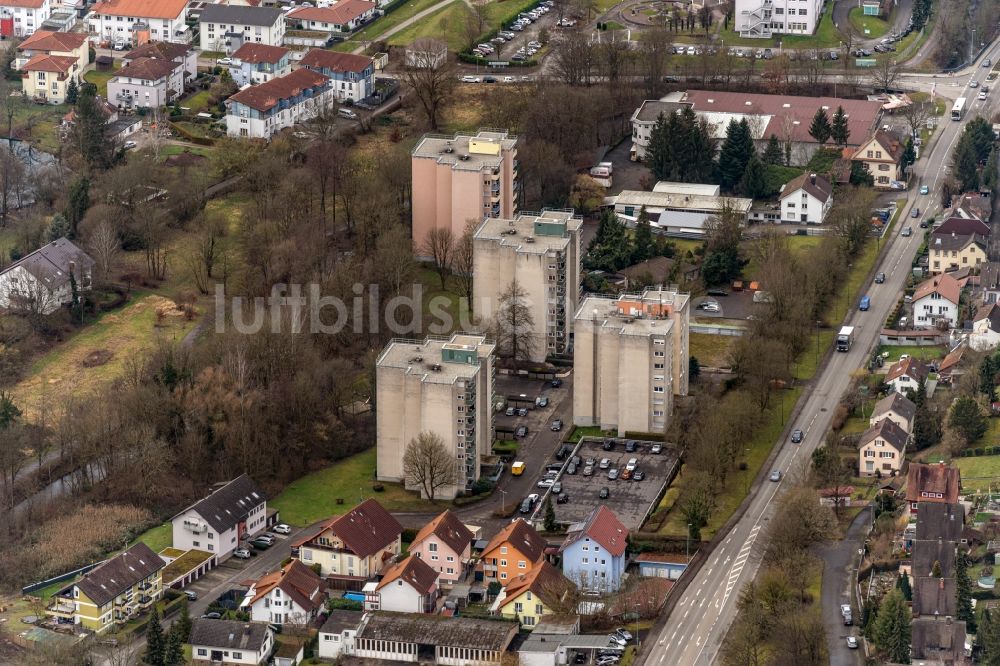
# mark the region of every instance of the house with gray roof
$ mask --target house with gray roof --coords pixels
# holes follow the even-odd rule
[[[499,665],[505,652],[517,633],[519,625],[514,621],[497,621],[439,615],[375,612],[366,614],[354,640],[353,656],[361,659],[398,662],[405,661],[439,664],[445,666],[488,666]]]
[[[284,14],[280,8],[230,4],[208,4],[199,16],[200,46],[202,50],[233,53],[246,43],[255,43],[273,46],[282,46],[285,32]]]
[[[889,419],[908,433],[912,432],[916,409],[916,405],[905,396],[900,393],[893,391],[876,403],[870,418],[870,426],[874,426],[883,419]]]
[[[191,505],[172,519],[173,547],[183,550],[196,549],[216,554],[220,562],[228,557],[239,545],[240,539],[245,535],[252,535],[263,530],[266,525],[266,498],[251,478],[244,474],[218,487],[206,497]]]
[[[61,238],[47,244],[10,265],[0,270],[0,310],[47,315],[72,302],[74,286],[78,293],[91,290],[92,272],[95,262],[82,250],[66,238]]]
[[[217,664],[235,664],[258,665],[266,662],[274,644],[273,632],[266,623],[200,618],[193,621],[189,640],[192,650],[193,663],[210,662]]]

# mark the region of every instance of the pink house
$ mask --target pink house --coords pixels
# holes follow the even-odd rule
[[[409,553],[425,562],[438,574],[439,580],[453,582],[463,578],[465,571],[465,564],[469,561],[471,554],[471,544],[475,536],[452,512],[446,510],[421,529],[409,547]]]

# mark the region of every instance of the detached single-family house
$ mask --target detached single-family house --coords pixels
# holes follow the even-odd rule
[[[375,66],[371,57],[311,48],[302,58],[299,65],[325,76],[331,80],[334,97],[339,101],[360,101],[374,93],[374,82]]]
[[[895,475],[900,469],[907,444],[909,440],[909,433],[890,420],[884,419],[864,432],[859,442],[859,476],[872,476],[878,474],[885,476]]]
[[[209,4],[204,7],[199,18],[200,49],[204,51],[215,51],[229,53],[236,51],[244,44],[253,43],[275,46],[282,46],[285,32],[284,12],[278,7],[245,6],[230,4]]]
[[[784,185],[779,196],[782,223],[807,224],[822,224],[833,204],[833,186],[827,178],[813,174],[802,174]]]
[[[115,76],[108,81],[108,99],[123,108],[156,108],[166,105],[184,92],[184,68],[171,61],[157,58],[136,58],[116,72]]]
[[[933,233],[928,241],[929,261],[930,273],[938,273],[957,270],[963,268],[975,268],[986,262],[987,237],[976,234],[966,235]]]
[[[251,584],[241,605],[241,609],[248,611],[253,621],[267,622],[279,625],[288,624],[304,625],[310,623],[323,606],[326,598],[326,586],[322,578],[309,567],[294,559],[288,564],[283,566],[280,570],[268,574]]]
[[[959,309],[962,287],[959,281],[948,274],[942,274],[931,278],[921,283],[916,287],[912,297],[912,308],[914,319],[914,324],[919,327],[939,326],[938,322],[945,321],[950,329],[959,326]]]
[[[29,36],[42,27],[43,23],[51,17],[51,0],[0,0],[0,35],[5,38],[14,37],[24,37]]]
[[[947,219],[933,229],[931,236],[942,235],[948,236],[955,235],[962,236],[977,235],[985,237],[989,237],[991,233],[989,224],[974,217],[964,217],[959,215],[955,215]]]
[[[902,358],[890,366],[886,376],[885,383],[894,391],[905,395],[908,390],[917,391],[927,378],[929,372],[927,366],[912,357]]]
[[[490,608],[491,613],[507,618],[519,620],[523,627],[533,628],[545,615],[566,611],[560,607],[565,601],[567,595],[573,587],[573,583],[551,564],[544,561],[530,571],[516,576],[508,581]]]
[[[36,54],[21,67],[22,77],[22,90],[25,96],[43,103],[61,104],[65,102],[67,93],[71,82],[78,82],[82,72],[76,59],[72,57],[41,54]]]
[[[369,611],[380,610],[407,613],[429,613],[435,610],[438,590],[437,583],[438,573],[418,557],[411,555],[402,561],[394,564],[385,571],[381,581],[376,584],[372,590],[366,592],[365,608]]]
[[[193,504],[172,518],[172,547],[184,550],[197,549],[218,554],[219,561],[226,559],[239,545],[240,540],[246,535],[252,535],[264,530],[266,522],[266,497],[249,476],[244,474],[216,489],[204,498]]]
[[[445,510],[420,530],[408,548],[410,554],[421,559],[437,572],[438,579],[443,582],[454,582],[463,577],[466,564],[471,558],[471,546],[474,539],[473,533],[449,510]]]
[[[957,503],[961,485],[960,470],[944,463],[926,464],[911,462],[908,469],[906,488],[906,498],[912,514],[918,514],[918,503],[924,503],[953,504]]]
[[[544,555],[545,541],[531,525],[519,518],[507,525],[491,539],[480,555],[477,571],[481,571],[485,582],[489,583],[495,581],[505,584],[516,576],[527,573],[540,564]]]
[[[348,655],[353,652],[354,640],[365,614],[357,611],[335,609],[330,611],[328,617],[319,631],[318,640],[318,653],[320,658],[332,660],[336,660],[342,655]]]
[[[307,566],[320,564],[321,575],[345,579],[364,580],[376,574],[401,552],[402,527],[396,518],[374,499],[367,499],[347,513],[329,520],[312,536],[302,538],[291,545],[299,548],[298,559]]]
[[[873,176],[875,189],[902,189],[903,174],[902,159],[905,148],[898,138],[886,131],[880,129],[869,139],[862,144],[853,154],[852,161],[861,163],[864,168]]]
[[[951,384],[956,378],[965,373],[961,367],[961,363],[968,345],[963,341],[950,351],[940,363],[937,370],[940,384]]]
[[[77,71],[82,73],[89,62],[88,40],[86,34],[80,33],[58,32],[47,30],[37,30],[17,46],[17,55],[12,68],[19,70],[36,55],[44,55],[74,58],[78,65]]]
[[[950,617],[942,617],[924,616],[913,620],[911,632],[911,663],[942,664],[950,664],[957,666],[970,663],[965,654],[969,640],[966,633],[966,623]]]
[[[54,595],[46,612],[60,623],[72,623],[92,632],[101,633],[135,618],[153,605],[162,595],[162,571],[167,563],[143,542],[138,542],[130,548],[106,561],[85,575],[81,579]]]
[[[190,42],[191,35],[187,22],[187,0],[105,0],[92,5],[85,20],[91,35],[115,45],[126,46],[136,46],[149,41],[164,41],[186,43]]]
[[[263,83],[272,79],[286,75],[290,72],[290,49],[284,47],[253,43],[246,43],[232,54],[229,72],[237,86],[241,87]]]
[[[310,119],[328,106],[332,97],[332,83],[328,78],[307,69],[297,69],[289,74],[243,89],[226,100],[227,113],[226,117],[227,133],[230,137],[253,138],[269,138],[280,130]]]
[[[907,432],[913,432],[913,425],[917,406],[903,394],[893,391],[876,403],[870,418],[870,426],[874,426],[880,421],[886,419],[890,420]]]
[[[586,520],[570,526],[565,540],[561,548],[563,573],[581,589],[605,593],[617,591],[620,587],[625,569],[628,531],[613,512],[602,504],[594,509]]]
[[[73,281],[78,291],[90,291],[92,272],[95,262],[81,249],[65,238],[60,238],[45,245],[0,271],[0,309],[48,315],[73,300]]]
[[[993,350],[1000,346],[1000,305],[994,302],[980,307],[973,318],[972,331],[969,335],[969,346],[974,350],[980,352]]]
[[[366,0],[341,0],[335,4],[324,7],[301,7],[290,12],[287,16],[288,21],[304,30],[308,30],[326,32],[337,35],[349,34],[358,29],[374,16],[377,5]]]
[[[987,222],[992,218],[992,198],[991,194],[987,192],[972,191],[963,193],[952,200],[953,210],[956,215],[966,217],[972,217]]]
[[[267,623],[202,618],[193,620],[189,640],[192,650],[192,658],[196,663],[204,661],[226,666],[233,665],[248,665],[257,666],[266,662],[274,644],[274,635]]]
[[[172,86],[177,87],[183,90],[183,86],[197,77],[197,51],[189,45],[173,42],[153,41],[134,48],[123,56],[122,61],[123,67],[143,58],[153,58],[173,62],[177,67],[175,68],[177,80],[171,82]]]

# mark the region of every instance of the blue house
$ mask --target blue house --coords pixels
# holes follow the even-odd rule
[[[601,592],[613,592],[619,589],[625,568],[628,531],[611,510],[602,505],[593,510],[586,520],[570,526],[566,539],[561,548],[563,573],[582,590]]]
[[[331,81],[334,97],[341,102],[347,101],[358,102],[374,93],[374,84],[375,66],[371,57],[311,48],[300,61],[299,66],[313,71],[328,77]]]

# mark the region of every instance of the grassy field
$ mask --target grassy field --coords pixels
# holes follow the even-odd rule
[[[460,0],[456,0],[449,5],[391,36],[388,41],[390,45],[399,46],[405,46],[420,38],[429,38],[444,39],[448,44],[450,51],[460,51],[466,44],[466,40],[460,28],[471,14],[471,10]]]
[[[375,481],[376,450],[373,448],[343,460],[327,468],[308,475],[292,483],[269,504],[280,511],[282,521],[291,525],[306,526],[330,516],[343,514],[363,500],[374,497],[389,511],[440,511],[447,507],[449,503],[424,501],[415,493],[407,491],[399,484],[383,483],[384,491],[378,493],[372,488],[379,483]],[[339,498],[343,504],[336,503]]]
[[[730,366],[729,351],[737,338],[733,336],[717,335],[698,333],[689,333],[689,354],[697,358],[701,366],[716,367],[726,367]]]
[[[397,26],[422,11],[436,4],[440,0],[414,0],[393,11],[387,15],[375,21],[357,33],[349,40],[340,43],[335,46],[334,50],[348,52],[369,42],[376,41],[386,32]]]
[[[705,242],[691,239],[685,239],[673,238],[668,240],[675,245],[677,251],[677,255],[682,257],[686,255],[689,251],[693,253],[699,248],[703,246]]]
[[[423,287],[423,330],[438,335],[444,335],[456,329],[461,317],[468,318],[468,304],[458,292],[458,286],[455,280],[449,277],[446,281],[447,289],[441,290],[441,282],[437,273],[430,269],[421,269],[417,282]],[[445,320],[435,312],[446,314],[450,322]],[[444,328],[430,329],[431,325]]]
[[[890,25],[884,20],[878,17],[864,15],[862,7],[853,7],[849,13],[849,19],[852,26],[858,34],[870,39],[882,37],[889,31]]]
[[[987,491],[992,486],[995,490],[1000,491],[1000,456],[979,456],[977,457],[969,457],[957,458],[951,461],[961,472],[963,489]],[[990,419],[994,421],[998,419]]]
[[[192,146],[182,145],[170,144],[160,147],[159,152],[161,157],[166,157],[178,155],[185,153],[189,153],[205,157],[210,157],[214,148],[208,147],[190,145]]]
[[[143,533],[133,541],[133,544],[140,541],[144,543],[154,551],[159,552],[165,548],[172,545],[172,524],[168,522],[152,528]]]
[[[202,112],[207,112],[211,95],[211,90],[202,90],[193,94],[185,99],[181,100],[180,105],[189,109],[191,114],[196,114]]]
[[[935,360],[943,358],[946,354],[946,349],[942,346],[883,346],[879,346],[878,353],[889,353],[886,363],[892,363],[899,360],[902,355],[907,354],[915,358],[922,360]]]
[[[193,327],[195,322],[186,320],[167,299],[156,295],[142,295],[119,310],[104,314],[34,363],[27,378],[11,389],[17,403],[24,405],[28,413],[36,413],[39,403],[67,393],[82,395],[95,391],[120,376],[128,360],[136,353],[153,349],[159,340],[179,340]],[[157,310],[167,313],[162,322],[157,322]]]
[[[107,96],[107,85],[109,80],[115,76],[120,64],[117,64],[113,70],[109,71],[101,71],[93,70],[87,71],[84,75],[84,80],[97,86],[98,94],[105,97]]]

